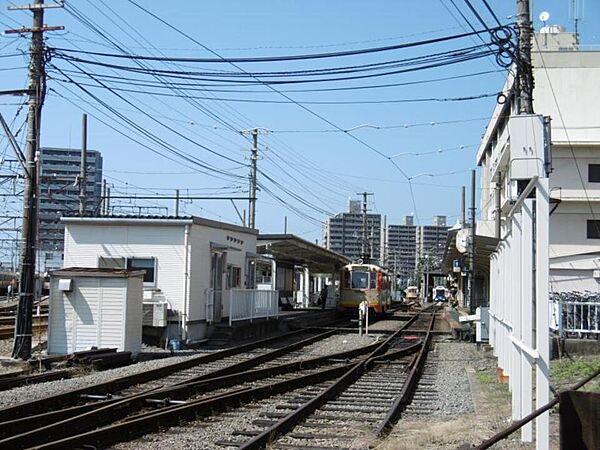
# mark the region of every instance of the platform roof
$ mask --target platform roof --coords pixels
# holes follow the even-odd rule
[[[482,276],[488,277],[489,273],[490,259],[491,254],[495,251],[499,242],[499,239],[492,237],[481,235],[475,235],[475,277]],[[456,247],[456,237],[458,230],[454,230],[449,230],[442,265],[442,269],[447,272],[451,272],[453,268],[453,260],[460,259],[467,261],[468,257],[468,253],[459,253]]]
[[[305,240],[292,234],[259,234],[257,240],[257,251],[259,254],[272,255],[276,261],[298,265],[305,265],[313,273],[331,273],[350,263],[350,259],[340,254]]]

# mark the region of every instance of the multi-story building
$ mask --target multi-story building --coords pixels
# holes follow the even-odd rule
[[[386,235],[387,248],[386,259],[386,265],[390,268],[395,271],[400,280],[400,285],[410,284],[415,278],[416,233],[416,229],[413,216],[406,216],[401,225],[395,225],[391,224],[387,226]]]
[[[548,117],[545,135],[549,142],[549,154],[534,155],[535,159],[547,164],[537,170],[549,172],[551,212],[549,219],[550,290],[555,292],[588,290],[597,292],[600,285],[600,178],[600,130],[596,113],[600,91],[597,81],[600,76],[600,51],[583,51],[579,49],[576,34],[564,32],[561,27],[549,27],[536,35],[532,57],[534,79],[533,104],[534,113]],[[510,75],[505,84],[506,101],[497,105],[477,153],[477,163],[481,168],[481,217],[477,229],[479,234],[494,236],[494,227],[496,195],[500,196],[502,227],[501,238],[506,234],[506,215],[526,182],[521,182],[515,174],[521,149],[511,145],[510,133],[519,119],[514,91],[514,79]]]
[[[59,148],[40,148],[41,159],[39,211],[39,226],[38,233],[40,245],[39,259],[40,271],[46,271],[62,267],[62,262],[64,243],[64,224],[60,223],[61,216],[77,214],[79,207],[79,191],[78,178],[80,173],[81,149]],[[93,214],[99,209],[102,196],[102,157],[99,151],[87,150],[86,204],[86,214]]]
[[[440,270],[442,261],[444,254],[446,241],[448,233],[448,228],[446,224],[446,216],[433,216],[433,225],[420,225],[416,227],[415,246],[415,264],[417,268],[421,265],[426,266],[427,271],[435,272]]]
[[[354,201],[350,200],[349,205],[348,212],[339,213],[333,217],[327,219],[323,229],[323,246],[331,250],[341,254],[353,260],[357,260],[363,257],[363,244],[364,240],[363,225],[363,215],[361,211],[361,205],[360,201]],[[367,213],[367,251],[369,254],[369,259],[380,260],[381,233],[381,215],[377,214]]]

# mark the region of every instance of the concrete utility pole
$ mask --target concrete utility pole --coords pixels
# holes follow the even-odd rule
[[[518,102],[519,114],[533,114],[533,91],[534,83],[533,78],[531,57],[532,37],[533,28],[530,15],[530,4],[529,0],[517,0],[517,17],[516,17],[518,36],[517,84],[518,90]]]
[[[366,262],[369,258],[371,253],[369,248],[368,237],[368,196],[375,194],[364,191],[366,192],[358,193],[356,195],[362,195],[363,199],[362,210],[362,248],[361,250],[363,262]]]
[[[175,217],[178,217],[179,215],[179,206],[180,194],[180,190],[178,189],[176,189],[175,202],[174,207]]]
[[[28,88],[29,94],[25,161],[26,165],[23,208],[21,257],[21,273],[20,278],[19,301],[15,326],[15,336],[12,357],[27,360],[31,357],[32,337],[32,319],[35,285],[35,266],[37,229],[37,205],[38,201],[37,158],[39,150],[42,99],[45,88],[44,51],[43,33],[47,31],[64,29],[64,27],[50,27],[44,26],[44,8],[61,7],[61,4],[44,5],[43,0],[34,0],[32,4],[24,6],[9,6],[8,10],[30,10],[33,14],[32,27],[9,30],[4,31],[8,34],[18,34],[31,33],[31,57],[29,67],[29,81]]]
[[[87,167],[87,114],[83,114],[82,119],[82,139],[81,158],[79,182],[79,216],[85,216],[86,212],[86,189]]]
[[[257,180],[257,170],[258,148],[258,129],[256,128],[251,131],[253,141],[253,145],[251,153],[250,182],[249,216],[249,228],[255,229],[256,224],[255,220],[256,218],[256,202]]]

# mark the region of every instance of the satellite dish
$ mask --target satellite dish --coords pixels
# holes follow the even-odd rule
[[[550,19],[550,13],[546,11],[542,11],[539,16],[539,20],[545,23],[546,22]]]

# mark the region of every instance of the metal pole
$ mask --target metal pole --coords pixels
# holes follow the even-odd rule
[[[287,234],[287,216],[284,216],[284,234]]]
[[[80,169],[79,184],[79,215],[83,217],[86,213],[86,189],[87,167],[87,114],[84,113],[82,117],[82,136],[81,159]]]
[[[474,287],[475,281],[475,251],[476,229],[476,223],[475,214],[476,210],[475,205],[476,171],[472,169],[471,178],[471,206],[470,211],[471,231],[470,238],[469,261],[469,310],[472,315],[475,311],[475,291]]]
[[[102,195],[102,202],[101,215],[107,215],[106,203],[107,191],[107,184],[106,179],[103,180]]]
[[[106,214],[109,215],[110,215],[110,206],[111,188],[109,187],[107,187],[105,202],[106,200]]]
[[[461,194],[461,228],[465,228],[466,226],[466,187],[462,185]]]
[[[363,260],[366,260],[368,258],[367,245],[368,238],[367,235],[367,193],[363,191],[362,196],[363,194],[362,229],[363,234],[362,245],[362,250]]]
[[[15,336],[12,357],[27,360],[31,357],[32,337],[32,319],[35,283],[35,259],[36,253],[35,244],[37,232],[37,200],[36,196],[37,180],[37,163],[36,158],[39,148],[39,143],[41,116],[41,98],[45,75],[44,70],[43,53],[44,49],[43,36],[44,17],[43,0],[34,0],[33,5],[38,7],[32,9],[33,17],[31,45],[31,61],[29,67],[29,92],[26,149],[26,163],[28,175],[25,179],[23,207],[21,261],[21,274],[18,310],[15,327]]]
[[[175,206],[174,204],[175,210],[175,217],[178,217],[179,215],[179,206],[180,194],[180,190],[178,189],[176,189],[175,202]]]
[[[502,213],[501,206],[501,172],[498,172],[498,180],[495,185],[495,235],[497,239],[501,239],[501,211]]]
[[[517,0],[517,18],[516,16],[518,39],[518,54],[517,77],[518,96],[519,114],[533,114],[533,77],[531,59],[532,33],[533,28],[531,21],[529,0]]]
[[[255,221],[256,213],[256,202],[257,180],[257,170],[258,148],[258,129],[256,128],[251,131],[253,142],[253,146],[251,152],[250,184],[249,216],[249,227],[254,229],[256,225]]]

